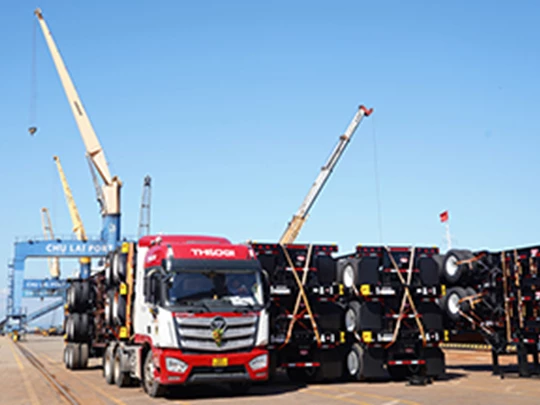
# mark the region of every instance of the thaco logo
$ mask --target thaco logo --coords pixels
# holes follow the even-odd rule
[[[200,257],[204,256],[205,257],[234,257],[235,255],[235,251],[231,249],[213,249],[209,248],[205,249],[196,248],[192,248],[191,251],[194,256]]]

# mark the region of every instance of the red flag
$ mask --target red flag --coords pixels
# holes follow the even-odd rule
[[[440,221],[444,223],[445,222],[447,222],[449,218],[449,214],[448,211],[445,211],[440,214]]]

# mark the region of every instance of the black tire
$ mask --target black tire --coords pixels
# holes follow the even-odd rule
[[[108,290],[107,295],[105,302],[104,311],[105,321],[105,325],[109,327],[112,326],[113,320],[113,311],[114,295],[115,295],[113,290]]]
[[[147,354],[144,362],[143,373],[143,379],[142,383],[144,391],[151,397],[160,397],[164,395],[166,391],[166,386],[159,384],[155,379],[153,374],[154,370],[153,359],[153,354],[150,349]]]
[[[471,296],[471,297],[476,295],[477,293],[475,289],[471,287],[466,287],[465,289],[467,296]]]
[[[80,353],[79,356],[79,365],[81,369],[85,369],[88,367],[89,353],[89,345],[85,343],[83,343],[79,345],[78,344]]]
[[[115,325],[120,326],[124,325],[126,320],[126,311],[127,305],[126,300],[126,296],[118,294],[115,297],[113,304],[113,321]]]
[[[91,305],[90,300],[90,289],[91,287],[89,281],[85,281],[81,283],[80,284],[77,291],[79,296],[78,297],[78,307],[77,311],[79,312],[83,312],[89,309],[90,309]]]
[[[115,383],[114,376],[114,345],[108,345],[104,353],[103,364],[103,373],[107,384],[111,385]]]
[[[242,395],[247,393],[250,389],[252,385],[250,382],[232,382],[234,383],[229,383],[229,386],[232,392],[236,395]]]
[[[67,316],[66,324],[66,328],[67,342],[71,342],[75,341],[76,332],[75,331],[75,326],[73,320],[73,316],[77,314],[71,314]]]
[[[113,267],[113,261],[114,253],[109,253],[106,260],[105,267],[105,285],[109,288],[113,287],[114,286]]]
[[[127,254],[119,253],[115,253],[113,257],[112,263],[112,273],[115,284],[119,284],[126,281],[127,267]]]
[[[454,284],[458,282],[464,275],[469,270],[468,264],[457,264],[460,262],[474,257],[471,251],[463,250],[456,250],[454,249],[447,252],[445,256],[443,261],[442,272],[444,279],[450,284]]]
[[[466,290],[461,287],[454,287],[449,289],[446,296],[444,300],[444,310],[448,317],[454,322],[460,320],[461,316],[459,310],[465,311],[468,308],[463,308],[463,305],[459,305],[458,301],[467,296]]]
[[[364,350],[357,342],[351,346],[344,363],[345,369],[345,374],[350,380],[355,381],[362,381],[364,378]]]
[[[63,359],[64,364],[66,368],[70,368],[68,367],[69,359],[69,352],[71,345],[69,343],[64,346]]]
[[[122,349],[118,346],[114,354],[114,370],[113,368],[114,375],[114,379],[117,386],[121,388],[131,385],[131,380],[129,372],[122,371]]]
[[[76,370],[80,368],[80,354],[78,345],[74,344],[73,344],[70,351],[71,357],[71,363],[72,367],[71,368],[72,370]]]
[[[76,281],[69,286],[67,293],[66,300],[66,302],[68,310],[70,313],[75,312],[77,307],[76,290]]]
[[[83,342],[88,339],[89,331],[89,323],[88,314],[84,313],[80,314],[76,313],[72,315],[72,322],[74,330],[74,334],[73,341],[78,342]]]
[[[351,301],[348,306],[346,310],[344,318],[345,318],[345,330],[348,332],[357,332],[361,330],[361,325],[360,321],[361,315],[361,304],[357,301]]]
[[[357,285],[357,272],[358,260],[353,258],[351,259],[340,259],[337,263],[337,281],[341,284],[348,288],[350,288]]]

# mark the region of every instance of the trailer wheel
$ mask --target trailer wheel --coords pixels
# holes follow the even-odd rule
[[[75,330],[73,320],[73,314],[69,314],[66,321],[66,326],[67,342],[71,342],[75,340]]]
[[[339,261],[337,265],[338,266],[337,273],[337,280],[347,288],[351,288],[356,285],[357,266],[358,266],[357,260],[344,259]]]
[[[347,309],[345,313],[345,328],[347,332],[351,332],[358,331],[361,329],[360,319],[361,305],[358,301],[351,301],[349,304]]]
[[[113,317],[112,315],[113,311],[114,295],[114,291],[110,289],[107,293],[107,296],[105,302],[104,312],[105,318],[105,322],[106,326],[110,326],[112,325]]]
[[[146,356],[144,365],[143,382],[143,388],[147,394],[151,397],[159,397],[165,395],[166,387],[160,384],[155,380],[154,373],[153,354],[151,350],[149,350]]]
[[[125,296],[119,294],[114,298],[113,305],[113,321],[116,325],[121,326],[125,324],[126,318],[126,307],[127,305]]]
[[[69,347],[72,345],[70,344],[69,343],[64,346],[63,359],[64,364],[66,368],[70,368],[68,367],[69,359]]]
[[[82,369],[86,369],[88,365],[89,353],[89,345],[85,343],[79,344],[80,348],[80,368]]]
[[[77,289],[76,292],[78,296],[77,303],[77,311],[82,312],[87,310],[90,306],[90,282],[86,281],[79,284]]]
[[[69,312],[73,312],[76,311],[77,304],[76,297],[76,288],[77,282],[73,282],[69,287],[67,291],[66,301],[68,309]]]
[[[460,310],[464,311],[470,308],[465,301],[465,305],[458,304],[459,300],[467,296],[466,290],[461,287],[453,287],[448,291],[444,301],[445,311],[449,318],[453,321],[457,321],[461,319]]]
[[[468,264],[459,264],[459,262],[465,260],[473,258],[474,256],[471,251],[465,250],[458,250],[454,249],[447,252],[444,258],[443,262],[442,273],[444,277],[448,283],[453,284],[457,283],[468,270]]]
[[[68,356],[68,369],[73,370],[79,369],[80,363],[80,354],[77,345],[73,344],[71,344],[69,349]]]
[[[119,345],[115,351],[114,358],[114,379],[117,386],[121,388],[131,385],[131,380],[129,372],[122,371],[122,350]]]
[[[352,346],[347,356],[345,364],[346,368],[346,375],[351,379],[355,381],[360,381],[364,379],[364,364],[363,360],[364,356],[364,350],[358,343],[352,344]]]
[[[108,384],[112,385],[115,381],[114,377],[114,355],[113,357],[114,349],[114,345],[109,344],[104,353],[103,363],[103,367],[105,380]]]
[[[115,284],[119,284],[125,281],[126,277],[127,259],[127,255],[120,253],[115,253],[113,257],[112,266],[112,273]]]

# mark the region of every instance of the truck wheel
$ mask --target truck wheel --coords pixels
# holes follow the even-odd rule
[[[461,310],[466,312],[468,306],[466,302],[463,304],[458,304],[459,300],[467,296],[466,290],[461,287],[453,287],[448,291],[446,296],[444,300],[445,311],[449,318],[453,321],[457,321],[461,319],[461,316],[459,312]]]
[[[80,346],[80,368],[82,369],[86,369],[88,365],[89,353],[89,345],[85,343],[83,343],[77,346]]]
[[[70,362],[71,366],[70,368],[71,370],[75,370],[80,368],[80,354],[79,350],[78,345],[73,344],[72,346],[71,344],[70,356],[71,360]]]
[[[113,304],[113,319],[115,325],[121,326],[125,324],[126,318],[126,296],[118,294],[114,299]]]
[[[115,383],[114,376],[114,355],[113,357],[114,349],[114,345],[108,345],[104,353],[103,365],[104,369],[104,376],[107,383],[111,385]]]
[[[125,281],[126,277],[127,259],[127,255],[120,253],[115,253],[113,257],[112,266],[112,271],[114,282],[118,284]]]
[[[249,382],[236,382],[234,383],[230,383],[229,386],[231,390],[234,394],[239,395],[245,394],[249,391],[251,387],[251,383]]]
[[[121,388],[131,385],[131,380],[129,372],[122,371],[122,350],[119,345],[115,351],[114,358],[114,379],[117,386]]]
[[[159,397],[165,394],[166,387],[160,384],[155,380],[154,375],[153,352],[149,350],[146,356],[144,365],[143,384],[143,388],[147,394],[151,397]]]
[[[87,281],[85,281],[79,284],[79,288],[77,289],[78,297],[78,312],[83,312],[90,308],[90,283]]]
[[[346,368],[346,375],[352,380],[356,381],[360,381],[364,379],[363,375],[364,371],[364,364],[363,360],[364,356],[364,350],[359,344],[355,343],[352,346],[347,356],[345,364]]]
[[[361,330],[360,318],[361,304],[357,301],[351,301],[345,313],[345,328],[347,332],[352,332]]]
[[[70,344],[69,343],[64,346],[63,358],[64,364],[66,368],[70,368],[68,367],[69,361],[69,347],[72,345]]]

